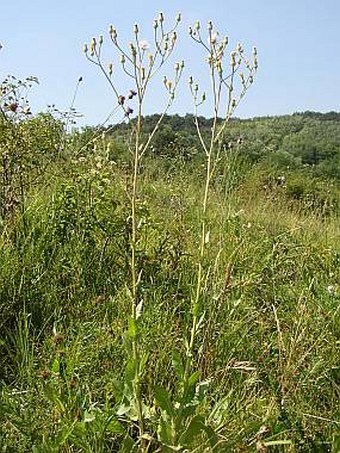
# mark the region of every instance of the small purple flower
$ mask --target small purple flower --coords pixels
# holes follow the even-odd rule
[[[125,114],[127,116],[131,115],[133,113],[133,109],[129,107],[127,107]]]

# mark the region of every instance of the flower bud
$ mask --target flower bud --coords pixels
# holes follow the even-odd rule
[[[136,49],[133,43],[130,43],[129,45],[130,51],[133,57],[134,56],[135,58],[136,54]]]
[[[136,22],[134,25],[134,29],[133,30],[135,34],[138,34],[139,30],[138,25]]]
[[[156,18],[153,22],[153,28],[156,30],[158,27],[158,21]]]
[[[193,30],[191,26],[188,27],[188,32],[189,36],[192,36],[193,34]]]
[[[176,18],[176,22],[179,23],[181,22],[182,16],[181,18],[181,14],[182,13],[178,12]]]
[[[125,61],[125,57],[124,54],[121,54],[120,59],[121,64],[124,65],[126,60]]]
[[[91,41],[90,46],[91,55],[93,55],[96,49],[96,44],[97,46],[96,39],[93,37]]]
[[[233,69],[236,65],[236,57],[237,53],[236,51],[232,51],[230,54],[230,64]]]
[[[118,104],[120,105],[124,105],[125,101],[125,96],[121,95],[119,96],[118,97]]]
[[[99,45],[102,45],[104,40],[103,35],[100,35],[99,40]]]
[[[115,28],[114,29],[113,25],[110,25],[109,30],[110,35],[113,41],[114,39],[114,42],[117,38],[117,32]]]
[[[188,80],[188,84],[191,85],[193,84],[193,77],[191,76],[189,76]]]
[[[163,23],[164,21],[164,16],[163,12],[160,12],[159,15],[158,19],[160,23]]]
[[[171,80],[167,80],[166,85],[166,86],[169,91],[172,89],[172,81]]]
[[[197,31],[201,30],[200,29],[200,22],[198,21],[196,21],[194,26]]]
[[[108,73],[111,78],[113,71],[113,64],[110,62],[108,65]]]
[[[208,21],[207,29],[208,27],[208,31],[212,31],[213,27],[213,24],[211,20]]]
[[[218,32],[214,31],[216,32],[212,32],[209,39],[210,39],[210,43],[213,45],[215,45],[217,43],[218,37]]]
[[[86,54],[88,51],[88,47],[86,43],[83,45],[83,52]]]

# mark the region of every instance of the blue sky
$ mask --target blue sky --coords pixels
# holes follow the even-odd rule
[[[242,42],[246,50],[251,51],[252,45],[256,45],[259,51],[259,71],[254,85],[236,112],[236,116],[247,117],[292,113],[296,111],[313,110],[321,111],[340,110],[340,69],[339,46],[340,0],[253,0],[233,1],[225,0],[203,1],[153,0],[149,1],[77,0],[30,0],[2,1],[1,10],[0,42],[4,46],[0,54],[0,78],[10,73],[21,77],[32,75],[39,77],[40,85],[33,90],[30,96],[34,110],[45,110],[47,104],[54,104],[62,110],[66,110],[70,104],[77,79],[82,75],[84,80],[78,92],[76,107],[84,116],[79,124],[100,124],[112,110],[114,102],[103,76],[84,57],[82,50],[83,43],[100,34],[106,34],[109,24],[115,25],[126,42],[131,41],[133,23],[138,22],[142,31],[142,36],[149,40],[152,35],[152,20],[160,10],[170,20],[181,10],[183,19],[175,58],[182,58],[187,62],[180,95],[170,112],[183,114],[191,111],[191,104],[185,81],[189,74],[194,74],[204,84],[207,79],[205,64],[200,51],[187,37],[187,26],[199,19],[203,26],[210,18],[221,32],[229,36],[231,43]],[[163,88],[159,84],[150,90],[146,113],[161,111]],[[108,43],[106,50],[108,59],[115,58]],[[117,75],[117,83],[124,87],[126,83]],[[201,113],[211,116],[207,105]],[[171,72],[171,66],[168,71],[165,67],[163,73]]]

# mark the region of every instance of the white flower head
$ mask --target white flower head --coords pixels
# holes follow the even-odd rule
[[[150,45],[149,45],[148,41],[144,40],[140,40],[142,41],[139,41],[139,46],[140,50],[144,51],[148,49],[149,49]]]
[[[219,35],[219,33],[215,31],[211,33],[211,36],[209,36],[208,41],[210,44],[215,45],[217,42]]]
[[[336,290],[334,286],[332,285],[328,285],[327,287],[327,291],[330,295],[334,295],[336,292]]]

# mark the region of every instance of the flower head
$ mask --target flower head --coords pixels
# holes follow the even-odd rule
[[[150,45],[149,45],[148,41],[144,40],[140,40],[142,41],[139,41],[139,46],[140,50],[144,51],[148,49],[149,49]]]

